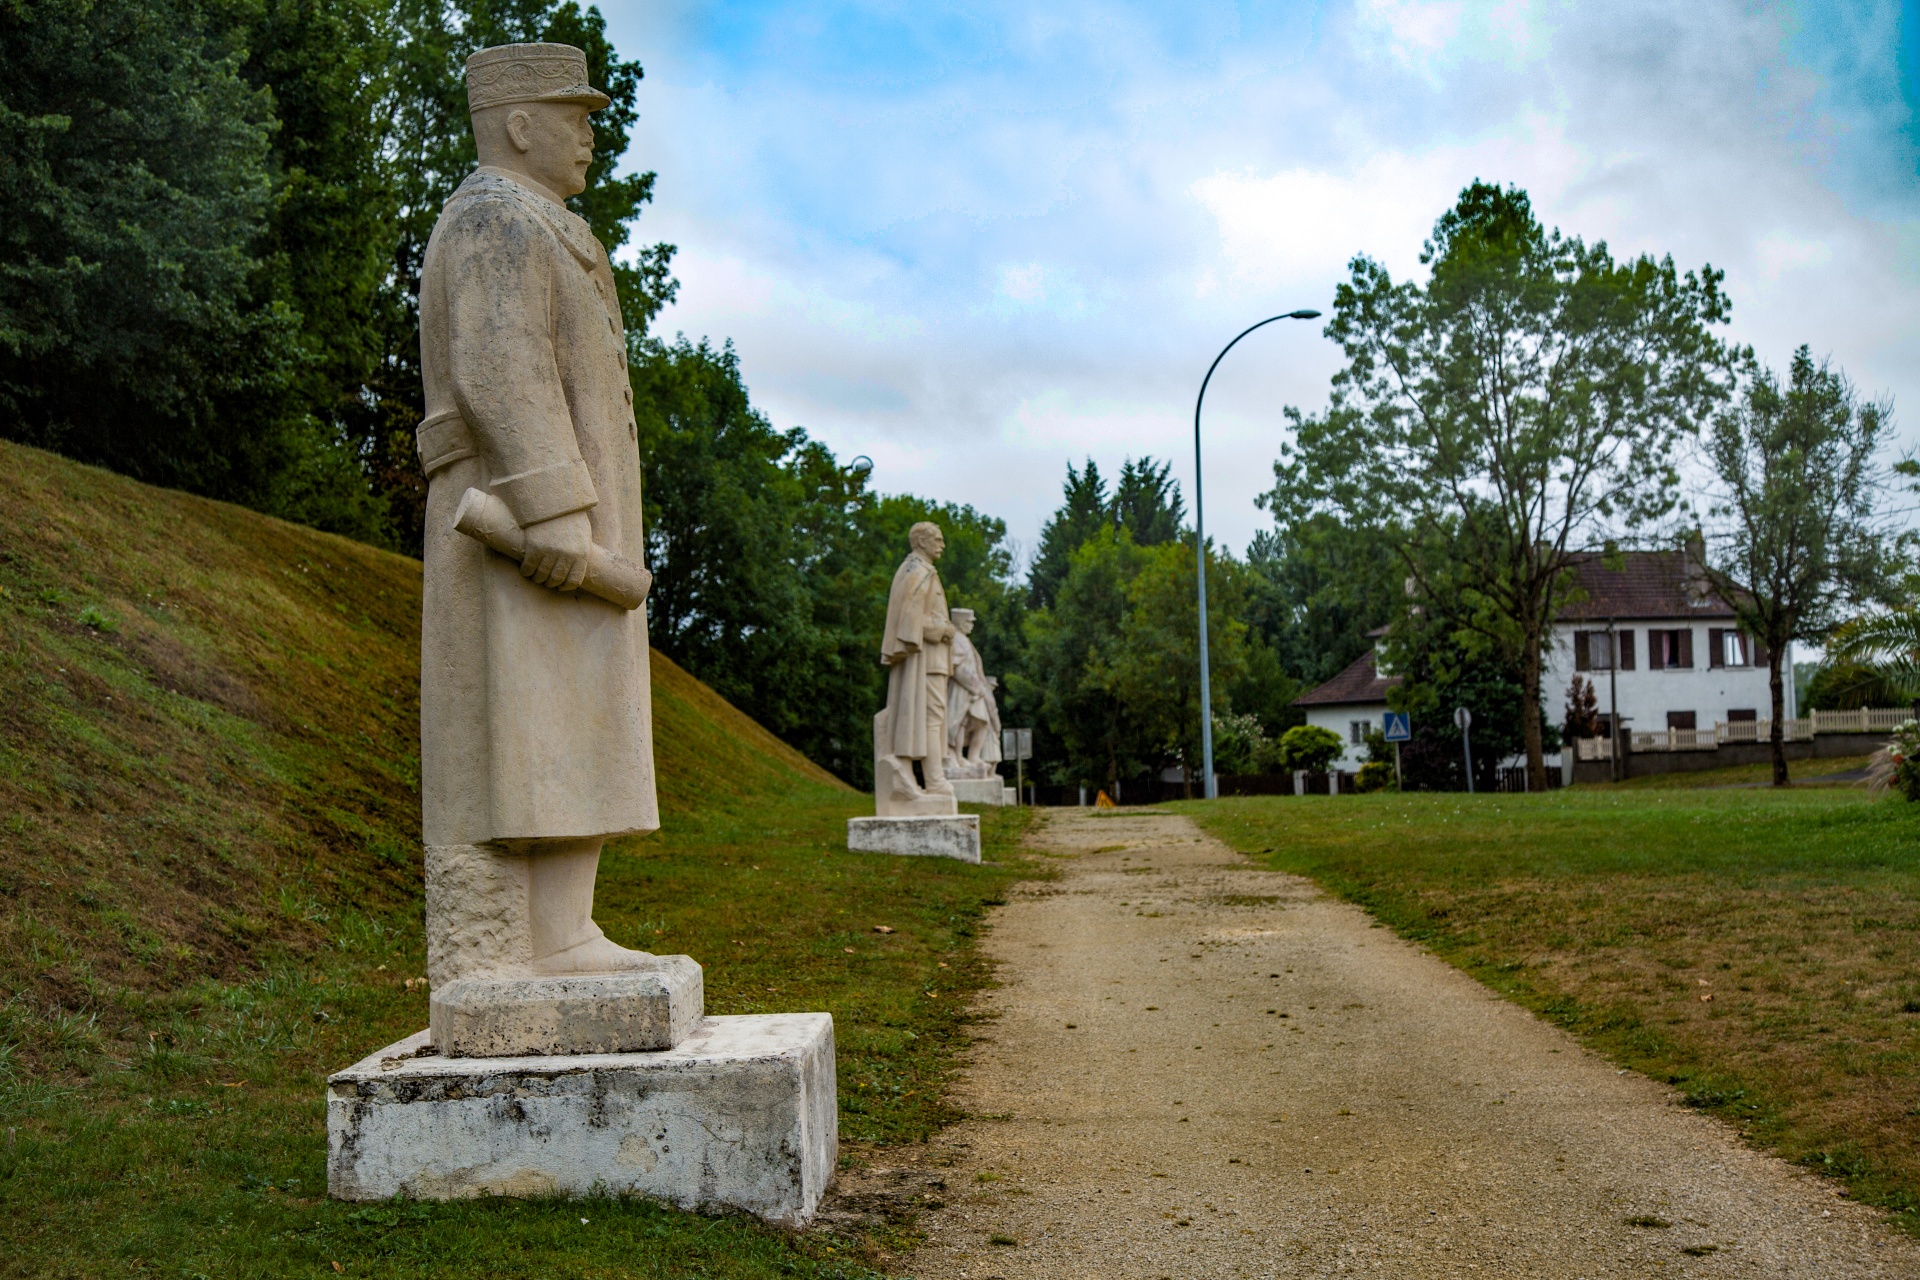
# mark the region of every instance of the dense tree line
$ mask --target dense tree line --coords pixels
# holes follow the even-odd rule
[[[642,69],[614,54],[597,10],[554,0],[471,0],[459,8],[408,0],[24,0],[0,11],[0,431],[16,440],[384,545],[416,549],[422,493],[411,433],[420,416],[416,290],[425,243],[440,205],[473,165],[462,68],[468,52],[503,40],[552,39],[580,45],[614,105],[596,116],[597,158],[587,191],[571,202],[611,249],[620,247],[653,186],[651,173],[617,177]],[[635,335],[672,293],[669,246],[651,246],[617,268]]]

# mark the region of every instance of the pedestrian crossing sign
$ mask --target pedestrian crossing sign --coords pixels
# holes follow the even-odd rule
[[[1384,740],[1391,743],[1410,741],[1410,713],[1389,711],[1384,714]]]

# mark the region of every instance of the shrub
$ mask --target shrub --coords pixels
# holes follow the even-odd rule
[[[1277,762],[1283,771],[1323,771],[1343,753],[1345,745],[1337,734],[1325,728],[1309,725],[1300,725],[1288,730],[1280,739]]]
[[[1909,719],[1895,729],[1893,737],[1883,749],[1875,755],[1869,770],[1870,788],[1876,792],[1892,789],[1902,795],[1910,802],[1920,802],[1920,721]]]
[[[1355,778],[1354,789],[1357,793],[1367,793],[1395,789],[1395,771],[1391,764],[1380,761],[1369,761],[1361,767]]]

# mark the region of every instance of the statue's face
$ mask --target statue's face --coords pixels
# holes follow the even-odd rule
[[[938,560],[944,552],[944,534],[936,528],[933,532],[923,535],[917,544],[919,549],[929,560]]]
[[[593,134],[587,105],[574,102],[534,102],[515,105],[509,120],[509,133],[526,172],[550,190],[568,197],[584,191],[587,171],[593,159]]]

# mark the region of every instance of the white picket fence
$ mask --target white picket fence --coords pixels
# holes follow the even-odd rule
[[[1773,722],[1768,718],[1733,722],[1719,722],[1711,729],[1675,729],[1631,732],[1631,750],[1636,752],[1712,751],[1724,744],[1770,742]],[[1855,710],[1815,711],[1808,716],[1782,721],[1782,736],[1785,741],[1807,741],[1822,733],[1865,733],[1890,731],[1914,716],[1910,708],[1863,708]],[[1609,738],[1578,739],[1575,744],[1576,759],[1585,761],[1612,759],[1613,743]]]

